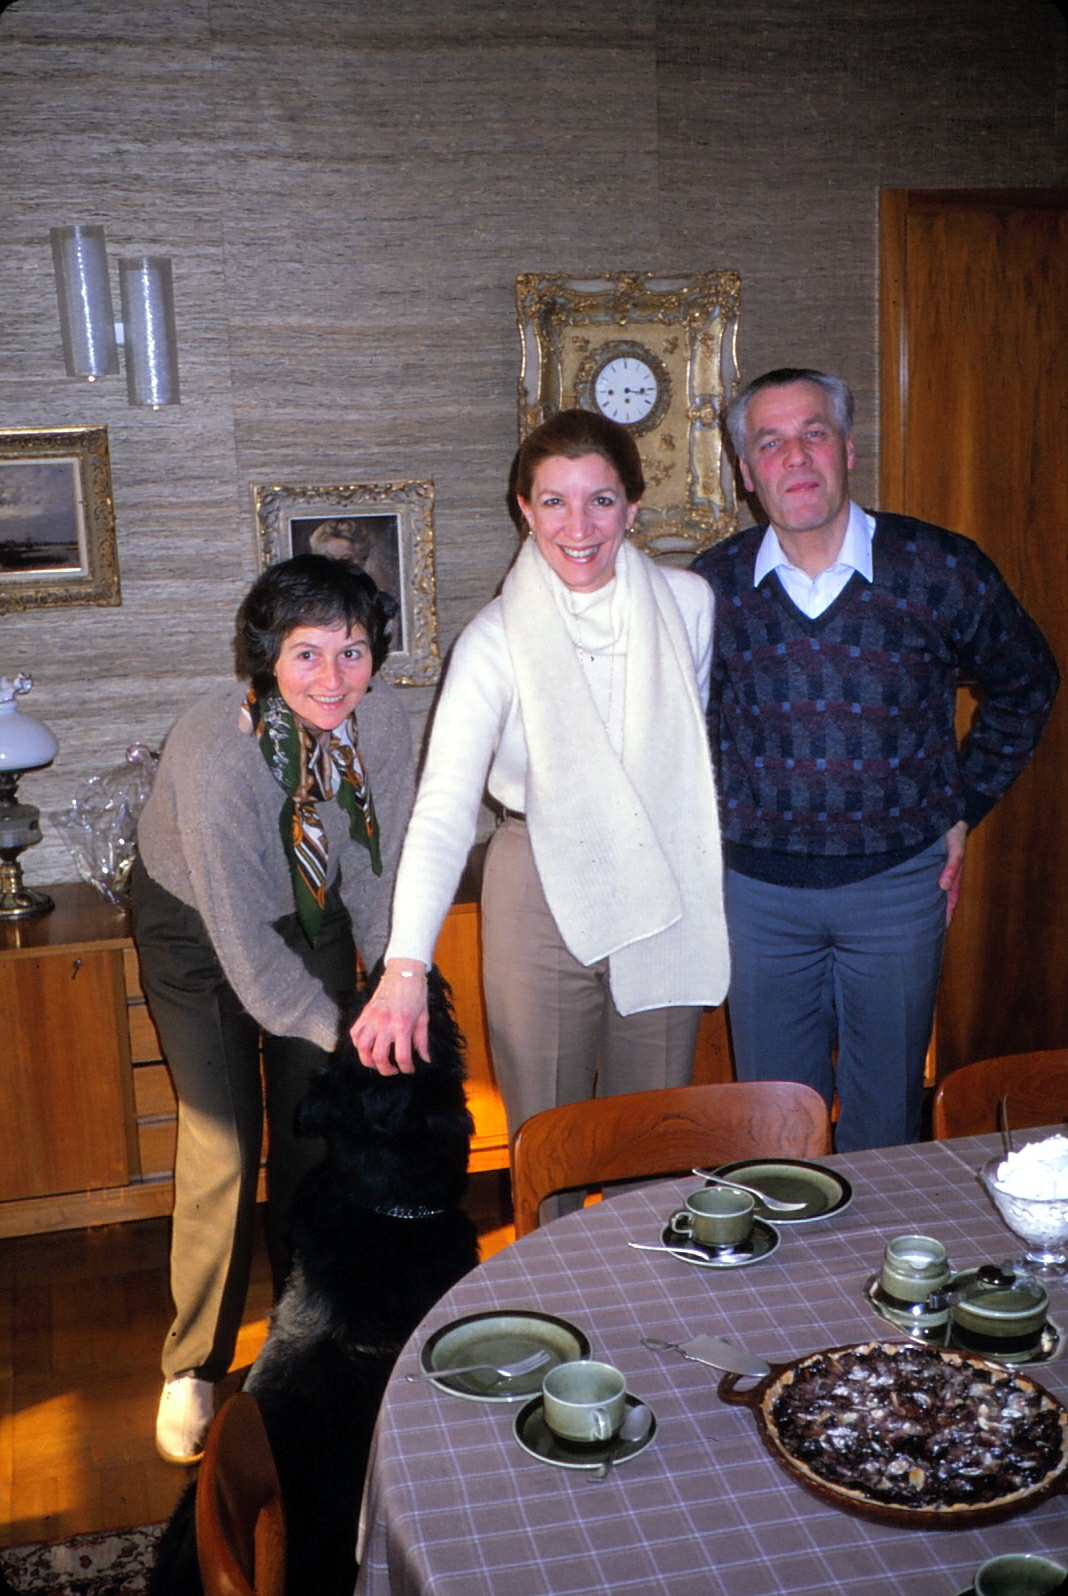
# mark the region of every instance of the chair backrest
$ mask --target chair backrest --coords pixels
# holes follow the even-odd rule
[[[935,1093],[932,1115],[933,1137],[938,1140],[961,1136],[991,1133],[999,1129],[998,1104],[1006,1095],[1009,1126],[1014,1130],[1057,1123],[1068,1117],[1068,1048],[1000,1056],[960,1067],[943,1078]]]
[[[286,1545],[284,1512],[278,1476],[258,1403],[250,1393],[238,1392],[227,1400],[216,1417],[208,1435],[197,1484],[196,1505],[196,1534],[198,1558],[205,1596],[284,1596]]]
[[[584,1101],[535,1114],[520,1127],[512,1145],[512,1193],[517,1238],[537,1228],[539,1205],[547,1197],[574,1187],[674,1173],[699,1165],[712,1166],[751,1156],[816,1157],[831,1152],[830,1118],[826,1104],[814,1089],[792,1082],[716,1083],[641,1092]]]

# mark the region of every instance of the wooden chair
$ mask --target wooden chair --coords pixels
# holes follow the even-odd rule
[[[198,1478],[195,1509],[197,1552],[205,1596],[284,1596],[286,1540],[281,1488],[257,1399],[247,1392],[237,1392],[223,1404],[209,1432]]]
[[[1068,1117],[1068,1048],[1000,1056],[960,1067],[943,1078],[935,1093],[932,1115],[932,1132],[936,1140],[998,1131],[998,1104],[1007,1095],[1008,1122],[1013,1130],[1057,1123]]]
[[[535,1114],[519,1128],[511,1152],[513,1206],[517,1239],[538,1227],[540,1203],[547,1197],[572,1188],[679,1172],[697,1165],[713,1166],[749,1156],[818,1157],[832,1151],[829,1110],[817,1092],[801,1084],[776,1081],[693,1085],[584,1101]]]

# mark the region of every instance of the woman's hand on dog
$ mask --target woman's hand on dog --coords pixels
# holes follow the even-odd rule
[[[388,961],[373,994],[351,1029],[350,1035],[362,1064],[384,1075],[415,1072],[413,1051],[423,1058],[429,1058],[427,981],[425,965],[415,960],[394,958]]]

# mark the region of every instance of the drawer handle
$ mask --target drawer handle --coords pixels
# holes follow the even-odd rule
[[[76,977],[82,965],[82,959],[79,956],[72,961],[71,977],[72,981]]]

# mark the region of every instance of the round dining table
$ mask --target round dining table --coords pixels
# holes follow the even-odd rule
[[[381,1407],[361,1519],[359,1596],[651,1596],[777,1596],[837,1592],[866,1596],[950,1596],[969,1590],[975,1567],[994,1554],[1026,1551],[1068,1561],[1068,1503],[1061,1494],[997,1525],[950,1531],[888,1526],[846,1512],[802,1487],[763,1446],[753,1411],[720,1400],[716,1370],[673,1351],[650,1351],[642,1338],[678,1343],[702,1333],[726,1338],[776,1364],[825,1348],[904,1335],[878,1316],[866,1292],[891,1236],[917,1232],[942,1240],[957,1271],[1006,1259],[1018,1248],[976,1180],[976,1170],[1001,1143],[991,1137],[865,1151],[820,1161],[848,1181],[852,1199],[825,1218],[779,1225],[779,1246],[751,1266],[710,1269],[627,1243],[657,1244],[672,1213],[699,1183],[694,1177],[653,1182],[562,1217],[499,1252],[464,1279],[429,1314],[401,1354]],[[523,1450],[514,1429],[522,1403],[474,1401],[406,1377],[418,1370],[420,1348],[440,1328],[471,1314],[531,1310],[563,1317],[589,1337],[591,1355],[623,1370],[629,1392],[656,1415],[651,1443],[606,1471],[561,1468]],[[1068,1363],[1057,1356],[1022,1370],[1068,1405]],[[1050,1321],[1068,1329],[1068,1285],[1051,1285]]]

